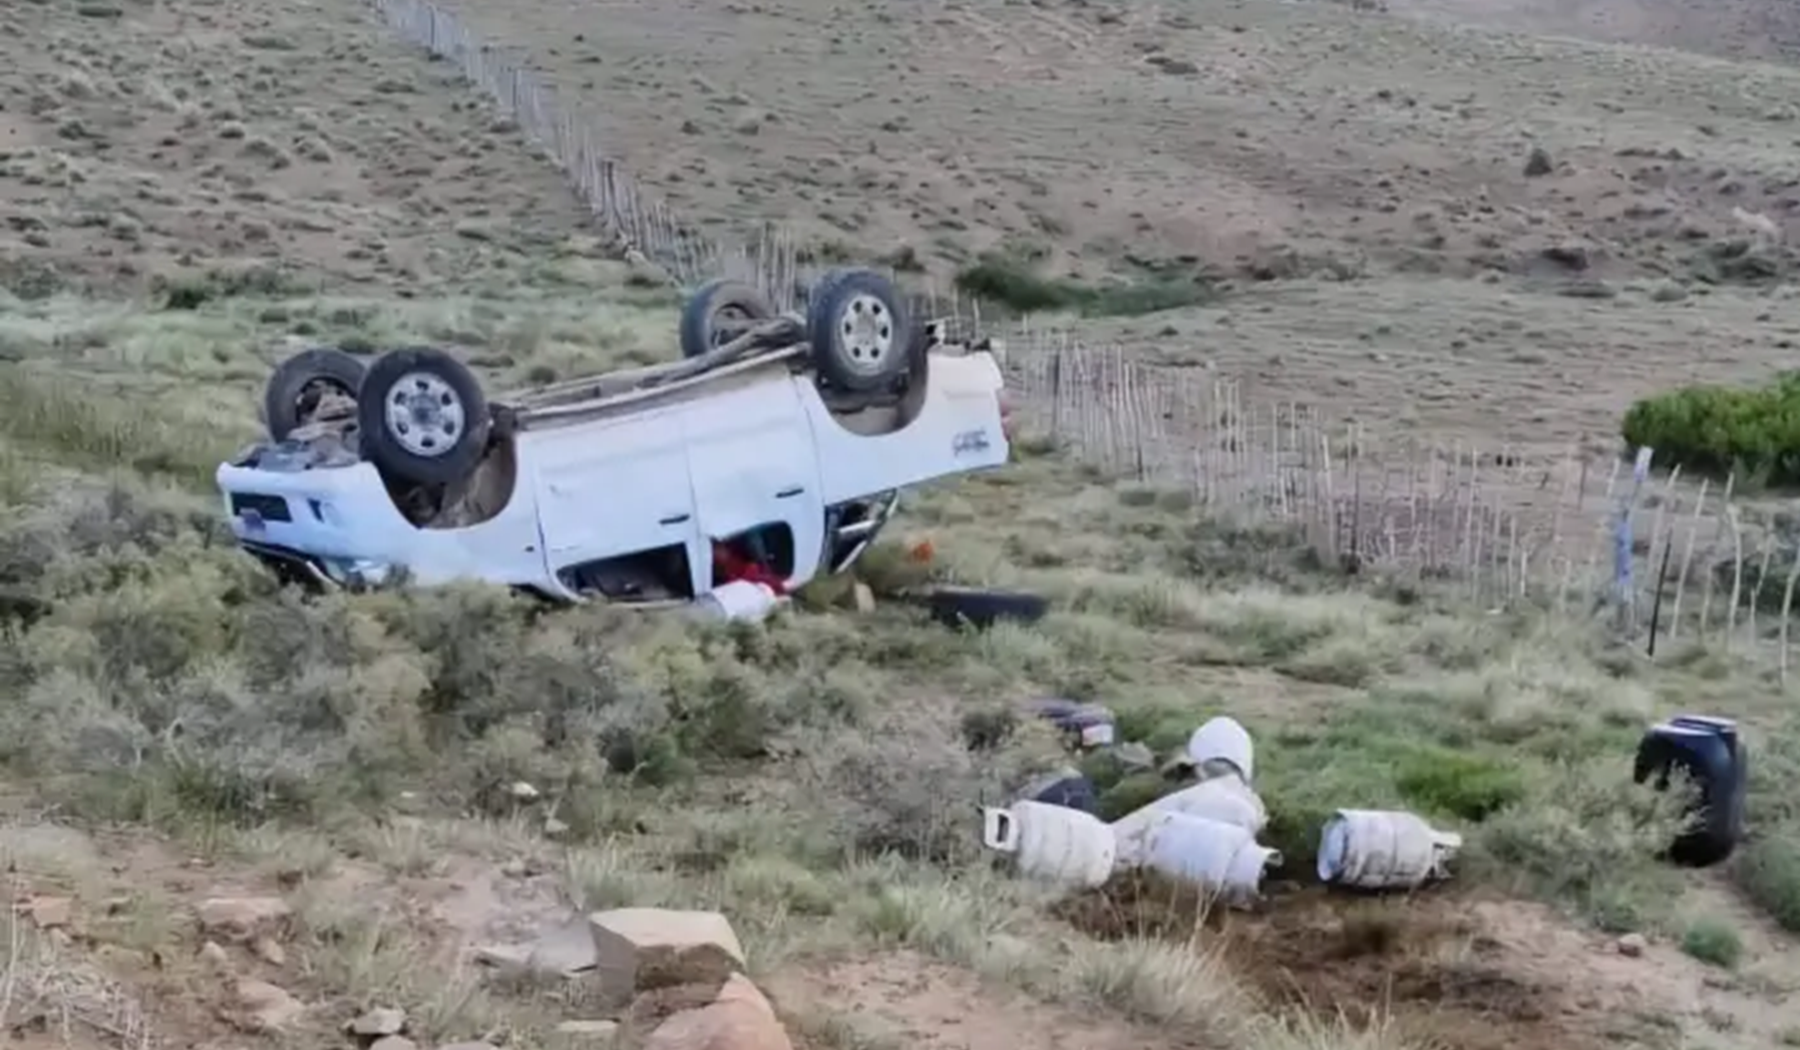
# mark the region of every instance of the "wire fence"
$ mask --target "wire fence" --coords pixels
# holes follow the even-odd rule
[[[1734,495],[1735,479],[1684,484],[1678,471],[1652,478],[1653,453],[1642,449],[1633,463],[1570,451],[1550,458],[1512,450],[1395,439],[1327,421],[1304,403],[1247,403],[1239,382],[1216,374],[1131,361],[1119,350],[1087,346],[1074,332],[1034,329],[1028,320],[997,343],[1024,425],[1085,463],[1153,485],[1188,489],[1203,515],[1291,530],[1327,563],[1349,572],[1450,581],[1475,601],[1497,610],[1532,602],[1568,614],[1599,616],[1654,654],[1659,644],[1698,639],[1725,646],[1777,644],[1781,677],[1787,678],[1791,613],[1800,571],[1800,535]],[[426,0],[371,0],[389,26],[433,55],[458,64],[467,80],[495,100],[568,179],[621,255],[639,253],[683,286],[725,276],[756,283],[781,309],[793,308],[804,284],[798,243],[770,224],[748,244],[725,246],[706,238],[637,186],[576,108],[562,105],[550,83],[482,42],[452,15]],[[978,303],[927,296],[925,307],[955,338],[974,339],[984,332]]]
[[[1326,563],[1345,572],[1448,582],[1488,609],[1499,610],[1530,604],[1566,614],[1603,617],[1617,632],[1654,652],[1672,642],[1777,645],[1780,673],[1787,676],[1791,614],[1800,577],[1800,524],[1739,493],[1737,479],[1683,479],[1680,468],[1656,476],[1653,449],[1639,449],[1633,460],[1570,449],[1556,454],[1380,435],[1353,424],[1326,420],[1306,404],[1246,401],[1240,382],[1211,372],[1132,361],[1121,350],[1089,346],[1067,331],[1043,331],[1024,324],[1006,338],[996,338],[1022,429],[1100,471],[1190,493],[1202,516],[1291,530]]]
[[[782,309],[792,308],[800,283],[798,244],[779,227],[765,224],[759,235],[742,245],[723,245],[698,233],[695,227],[680,220],[664,202],[645,192],[617,160],[608,154],[592,120],[559,99],[552,83],[483,42],[456,17],[426,0],[371,0],[388,27],[436,57],[457,64],[468,81],[491,98],[520,126],[521,132],[561,170],[620,254],[628,258],[636,253],[665,272],[674,282],[689,287],[717,277],[730,277],[755,283]]]

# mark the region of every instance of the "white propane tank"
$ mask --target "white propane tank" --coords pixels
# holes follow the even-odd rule
[[[990,849],[1014,855],[1018,869],[1025,876],[1088,888],[1103,885],[1115,870],[1115,843],[1112,829],[1096,817],[1082,811],[1024,799],[1007,808],[985,808],[984,813],[983,843]]]
[[[1228,770],[1234,772],[1247,784],[1253,783],[1253,743],[1248,733],[1240,723],[1227,716],[1218,716],[1201,725],[1191,736],[1187,746],[1187,756],[1203,779],[1215,777]]]
[[[1462,838],[1458,834],[1437,831],[1415,814],[1396,811],[1338,810],[1322,830],[1317,865],[1318,877],[1327,884],[1372,889],[1415,888],[1433,879],[1447,877],[1447,863],[1462,846]]]
[[[765,619],[782,601],[768,585],[745,580],[733,580],[715,587],[695,598],[696,611],[702,615],[717,619],[755,622]]]
[[[1241,827],[1254,837],[1266,827],[1269,815],[1258,795],[1233,774],[1203,781],[1158,799],[1114,822],[1111,826],[1118,844],[1118,863],[1126,865],[1140,863],[1145,859],[1141,849],[1144,842],[1143,832],[1162,814],[1174,812],[1206,818]]]
[[[1143,831],[1143,854],[1147,866],[1175,878],[1194,883],[1230,904],[1242,904],[1257,898],[1265,868],[1281,862],[1279,853],[1257,843],[1250,831],[1236,825],[1179,812],[1161,812]]]

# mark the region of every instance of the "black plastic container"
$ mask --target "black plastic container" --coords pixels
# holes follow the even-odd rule
[[[1748,754],[1733,720],[1710,716],[1682,715],[1651,727],[1641,740],[1635,761],[1634,780],[1640,784],[1654,776],[1656,790],[1667,790],[1675,770],[1681,770],[1696,782],[1700,793],[1691,812],[1694,824],[1675,839],[1668,851],[1669,859],[1688,866],[1707,866],[1727,859],[1744,836],[1744,808],[1748,776]]]
[[[1097,814],[1098,807],[1096,789],[1090,780],[1075,770],[1067,769],[1047,776],[1026,787],[1022,796],[1030,800],[1077,810],[1091,814]]]
[[[1102,705],[1055,698],[1031,701],[1025,708],[1036,716],[1050,722],[1063,732],[1071,747],[1081,750],[1110,746],[1114,743],[1114,716],[1111,710]]]

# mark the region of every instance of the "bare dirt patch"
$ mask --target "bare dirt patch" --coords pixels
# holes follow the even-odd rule
[[[983,983],[973,975],[906,951],[879,956],[831,961],[781,975],[770,986],[785,1006],[852,1018],[866,1038],[891,1040],[890,1045],[933,1050],[1011,1050],[1026,1046],[1048,1050],[1129,1050],[1141,1047],[1173,1049],[1205,1046],[1175,1030],[1152,1030],[1078,1010],[1011,995]]]
[[[1471,1050],[1491,1050],[1524,1044],[1575,1047],[1599,1045],[1603,1025],[1615,1023],[1619,1004],[1589,1001],[1530,958],[1503,925],[1487,921],[1461,901],[1424,897],[1395,901],[1333,901],[1320,894],[1286,899],[1266,915],[1246,921],[1226,920],[1226,952],[1234,967],[1275,1003],[1327,1013],[1345,1012],[1373,1022],[1388,1012],[1402,1030]]]
[[[1725,1035],[1747,1045],[1776,1047],[1800,1020],[1800,1011],[1788,1004],[1787,935],[1763,929],[1756,962],[1735,974],[1702,964],[1668,943],[1650,943],[1637,955],[1622,954],[1617,938],[1573,924],[1547,907],[1453,887],[1413,895],[1373,896],[1339,894],[1288,884],[1272,885],[1269,899],[1253,912],[1207,910],[1193,891],[1154,877],[1119,878],[1103,890],[1065,900],[1055,913],[1077,929],[1101,940],[1151,936],[1219,949],[1228,969],[1276,1009],[1347,1018],[1358,1025],[1384,1025],[1423,1044],[1483,1050],[1530,1045],[1582,1048],[1631,1043],[1661,1044],[1682,1033],[1699,1040]],[[1739,906],[1724,908],[1733,923],[1755,930],[1759,923]]]

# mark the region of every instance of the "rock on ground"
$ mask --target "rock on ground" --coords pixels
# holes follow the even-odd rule
[[[247,941],[269,933],[288,919],[292,912],[286,902],[276,897],[236,897],[232,898],[214,898],[203,901],[198,908],[199,921],[206,933],[238,941]]]
[[[364,1036],[389,1036],[397,1034],[403,1030],[406,1020],[406,1012],[396,1008],[378,1007],[370,1010],[351,1021],[346,1027],[351,1033]]]
[[[252,980],[242,980],[236,983],[235,992],[240,1014],[234,1020],[244,1030],[263,1032],[279,1030],[292,1024],[305,1012],[306,1006],[282,988],[265,982]]]
[[[719,913],[648,908],[633,908],[594,913],[587,919],[596,952],[596,967],[603,996],[624,1001],[641,991],[667,986],[705,984],[720,986],[744,967],[744,951],[728,920]]]
[[[765,996],[749,979],[740,974],[733,974],[725,982],[715,1002],[702,1008],[684,1011],[669,1018],[653,1032],[645,1043],[644,1050],[793,1050],[792,1043]]]

